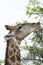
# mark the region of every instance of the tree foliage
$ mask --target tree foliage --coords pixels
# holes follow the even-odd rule
[[[38,0],[29,0],[28,3],[27,7],[26,12],[27,15],[38,14],[36,15],[43,14],[43,7],[39,1],[40,0],[36,1]]]
[[[22,58],[25,60],[28,60],[33,62],[34,65],[41,65],[43,62],[43,29],[37,29],[39,30],[35,30],[33,34],[33,37],[31,39],[33,45],[32,46],[28,46],[28,45],[22,47],[23,49],[28,50],[27,56]],[[26,42],[26,44],[27,44],[27,43]]]
[[[27,60],[32,61],[33,65],[42,65],[43,63],[43,29],[42,28],[38,28],[40,29],[34,31],[33,36],[31,39],[33,45],[32,46],[28,46],[28,45],[22,47],[23,49],[28,50],[27,56],[22,58],[25,60]],[[39,22],[41,18],[40,15],[43,17],[43,4],[38,1],[40,0],[28,0],[28,4],[26,10],[27,17],[28,16],[32,17],[30,16],[32,15],[36,14],[34,15],[39,15],[40,19],[39,18]],[[32,65],[30,64],[28,63],[28,65]],[[37,17],[36,18],[37,20]],[[26,42],[26,44],[27,44],[27,43]]]

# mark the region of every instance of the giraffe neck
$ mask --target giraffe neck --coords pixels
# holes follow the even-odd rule
[[[16,39],[12,38],[14,39],[9,39],[11,40],[7,41],[7,47],[6,54],[5,65],[21,65],[21,61],[20,50],[18,45],[18,41],[17,43]]]

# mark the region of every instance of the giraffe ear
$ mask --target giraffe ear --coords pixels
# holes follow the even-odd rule
[[[6,29],[12,31],[16,30],[17,29],[16,26],[6,25],[5,24]]]

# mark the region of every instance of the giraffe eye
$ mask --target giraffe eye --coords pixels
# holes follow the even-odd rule
[[[18,29],[22,29],[20,28],[23,26],[19,25]]]

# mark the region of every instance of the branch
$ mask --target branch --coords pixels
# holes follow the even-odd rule
[[[24,58],[20,60],[27,60],[25,61],[29,60],[33,60],[31,61],[35,60],[43,62],[43,60],[39,59],[34,59]]]

